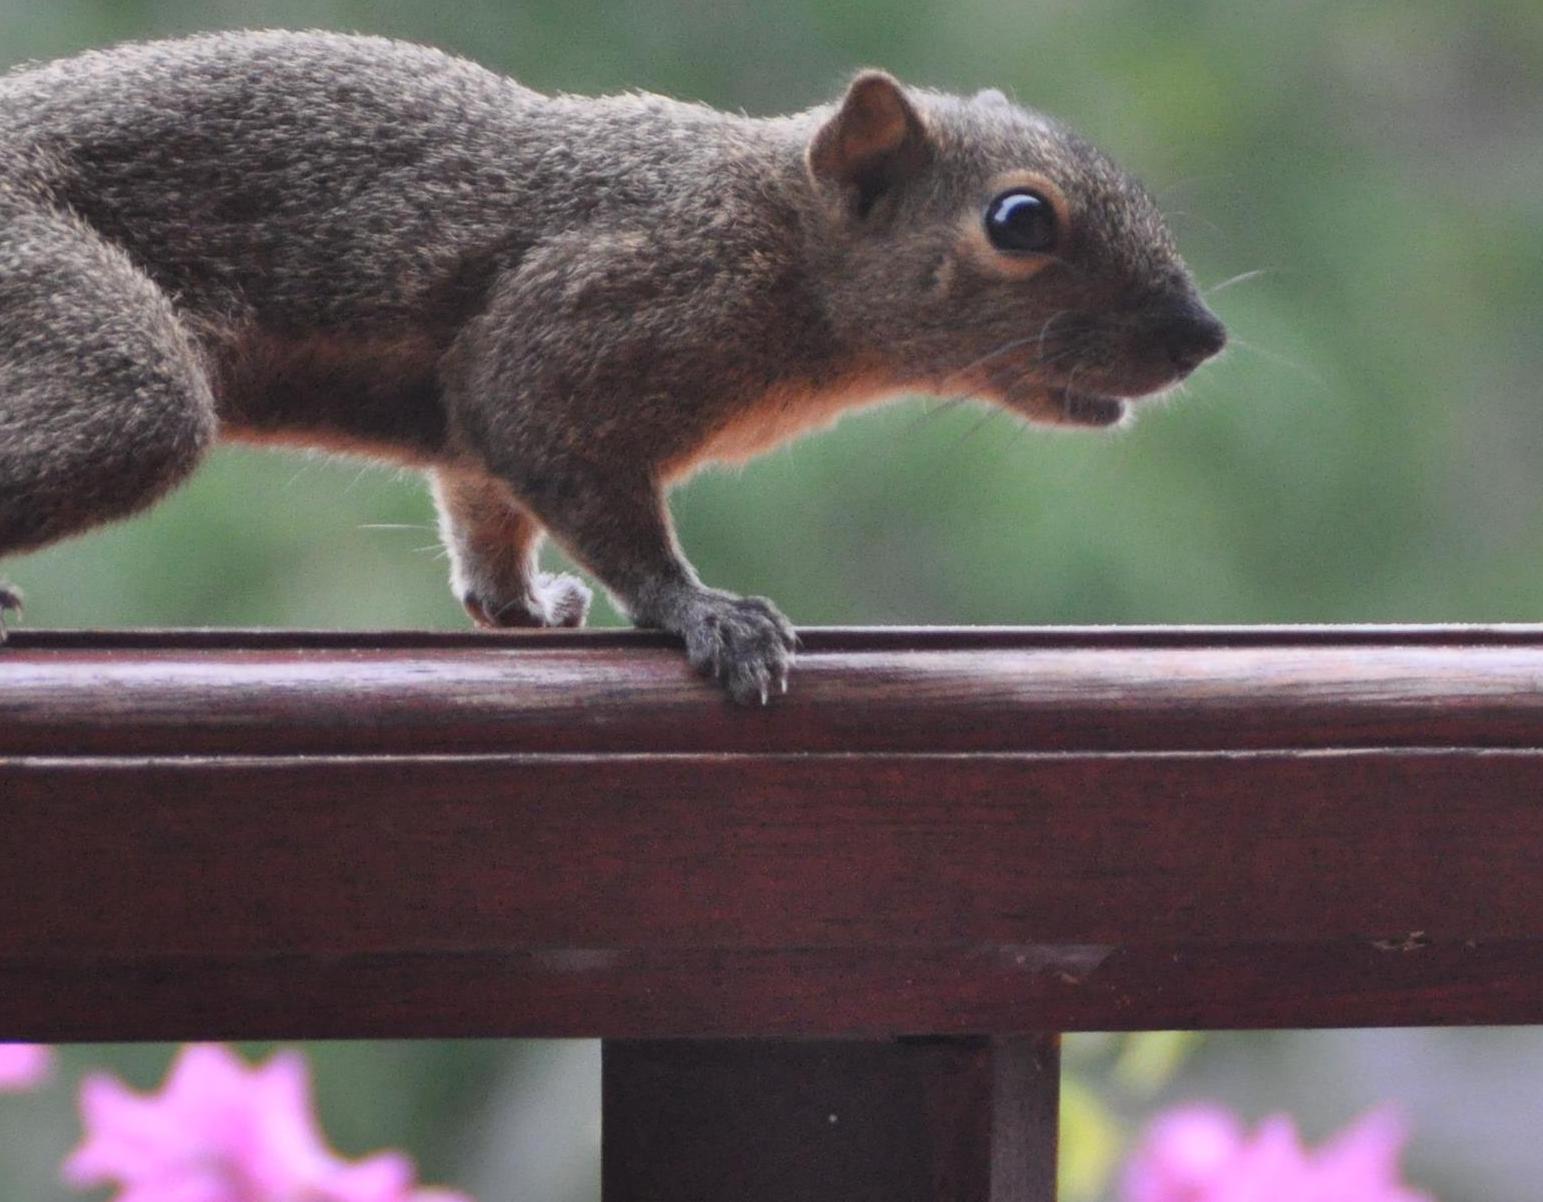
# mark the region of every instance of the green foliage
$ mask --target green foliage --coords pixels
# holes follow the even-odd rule
[[[1168,1031],[1118,1035],[1077,1035],[1064,1037],[1059,1188],[1061,1202],[1091,1202],[1105,1196],[1134,1134],[1129,1116],[1146,1107],[1177,1078],[1201,1037],[1195,1033]]]

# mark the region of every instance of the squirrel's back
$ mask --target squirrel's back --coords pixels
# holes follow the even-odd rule
[[[507,260],[540,237],[590,218],[597,207],[660,204],[681,193],[670,160],[721,152],[724,137],[700,137],[702,127],[733,137],[748,121],[658,97],[550,98],[463,59],[426,47],[377,37],[318,32],[260,31],[131,44],[13,71],[0,79],[0,173],[14,193],[52,200],[125,249],[190,310],[208,316],[255,310],[269,323],[347,325],[421,316],[424,306],[443,306],[442,290],[466,261]],[[672,136],[695,125],[696,137]]]

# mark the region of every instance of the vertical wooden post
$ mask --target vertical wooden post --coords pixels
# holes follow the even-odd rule
[[[852,1202],[1054,1202],[1059,1074],[1058,1036],[1027,1036],[867,1040],[607,1040],[603,1053],[603,1202],[798,1202],[826,1198]]]

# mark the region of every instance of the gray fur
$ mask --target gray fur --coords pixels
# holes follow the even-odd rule
[[[432,475],[456,590],[476,619],[488,625],[578,625],[590,598],[579,581],[536,573],[533,552],[549,531],[639,620],[680,634],[692,662],[748,702],[786,685],[793,631],[772,605],[704,588],[675,544],[662,494],[703,460],[749,456],[846,408],[906,389],[977,392],[1039,421],[1108,425],[1137,397],[1179,379],[1161,335],[1177,318],[1210,324],[1151,200],[1104,157],[1061,127],[990,92],[968,99],[904,88],[876,72],[858,77],[842,102],[785,118],[751,119],[650,95],[545,97],[463,60],[406,43],[326,33],[256,32],[131,45],[19,70],[0,79],[0,554],[32,548],[147,506],[183,478],[217,437],[358,451],[421,467]],[[1065,195],[1072,231],[1042,265],[1002,264],[979,247],[978,216],[1001,175],[1029,170]]]

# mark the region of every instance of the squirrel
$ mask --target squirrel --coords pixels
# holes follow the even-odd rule
[[[1134,400],[1169,388],[1225,345],[1225,328],[1204,304],[1149,193],[1073,131],[990,90],[966,97],[906,86],[880,70],[859,72],[835,103],[761,119],[640,92],[597,98],[541,94],[462,58],[399,40],[321,32],[255,31],[126,44],[0,75],[0,555],[29,550],[145,508],[183,480],[218,440],[299,446],[383,458],[429,475],[456,595],[481,626],[580,626],[592,595],[579,579],[537,570],[537,545],[550,533],[635,622],[679,635],[691,664],[749,705],[784,690],[797,638],[773,603],[706,587],[678,548],[664,500],[668,488],[708,461],[741,461],[851,409],[908,391],[979,396],[1036,423],[1088,427],[1120,425]]]

